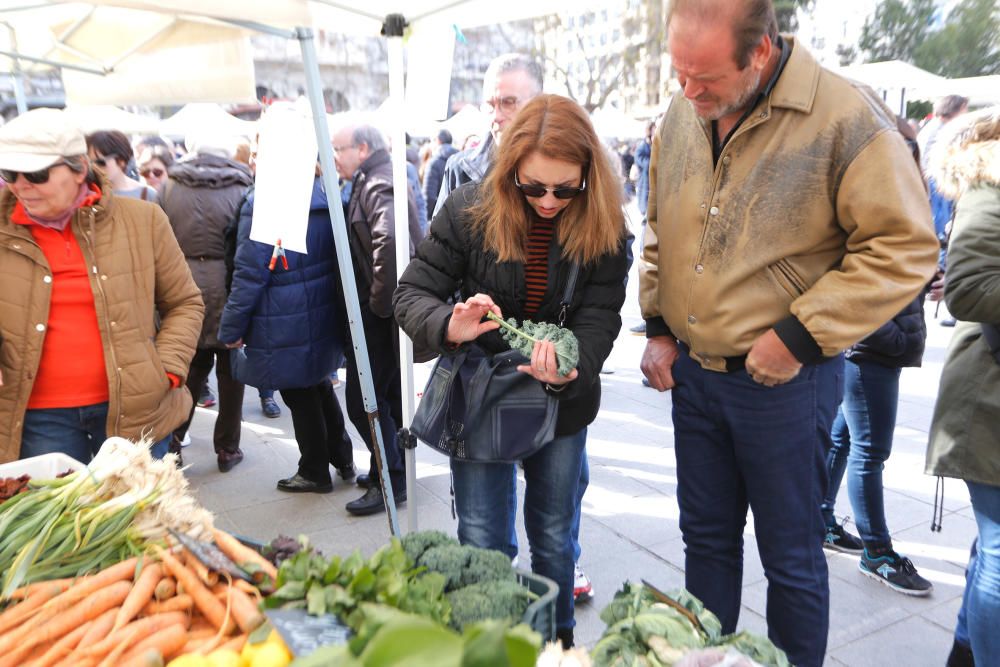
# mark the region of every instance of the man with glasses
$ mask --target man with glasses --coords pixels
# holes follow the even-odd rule
[[[398,442],[397,432],[402,423],[401,379],[398,361],[398,329],[393,318],[392,297],[397,281],[395,246],[394,192],[391,159],[386,140],[378,129],[355,118],[333,132],[332,140],[336,167],[341,178],[351,183],[351,193],[345,216],[376,400],[383,443],[395,502],[405,502],[407,495],[403,454]],[[374,454],[375,448],[360,387],[357,381],[358,367],[353,345],[347,345],[345,350],[347,358],[346,404],[348,415],[370,452],[370,473],[358,475],[357,484],[366,490],[364,495],[346,505],[347,512],[356,515],[367,515],[383,511],[385,506]],[[423,234],[419,225],[413,189],[406,187],[411,257]]]
[[[484,76],[482,110],[491,116],[490,134],[476,147],[456,153],[449,158],[446,164],[440,190],[433,212],[437,213],[452,192],[462,184],[481,181],[491,165],[493,147],[500,143],[504,129],[530,100],[542,92],[543,82],[543,72],[539,64],[524,54],[509,53],[497,57],[490,64]]]

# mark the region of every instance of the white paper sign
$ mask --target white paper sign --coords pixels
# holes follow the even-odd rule
[[[259,122],[259,133],[256,166],[256,182],[250,239],[274,246],[280,238],[283,249],[307,253],[306,240],[309,208],[313,187],[317,157],[317,144],[312,118],[308,112],[290,105],[270,108]]]

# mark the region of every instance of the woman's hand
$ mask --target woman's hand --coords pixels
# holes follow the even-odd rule
[[[574,368],[565,376],[558,374],[558,364],[556,356],[554,342],[546,340],[542,340],[535,343],[532,352],[530,364],[517,366],[517,370],[528,374],[540,381],[553,386],[563,385],[576,379],[579,372]]]
[[[465,303],[456,303],[449,321],[446,337],[448,343],[457,344],[474,340],[484,333],[498,329],[500,325],[492,320],[482,321],[485,316],[490,312],[502,317],[500,309],[489,296],[481,293],[468,298]]]

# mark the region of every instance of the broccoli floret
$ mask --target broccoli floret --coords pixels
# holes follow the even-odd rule
[[[452,607],[450,625],[460,631],[467,625],[489,619],[496,619],[514,624],[521,620],[527,608],[536,597],[525,587],[514,581],[492,581],[467,586],[445,595]]]
[[[433,530],[413,532],[403,537],[401,541],[404,549],[409,559],[414,563],[418,563],[424,552],[433,547],[450,544],[457,545],[458,541],[452,537],[441,531]]]
[[[475,549],[472,547],[455,544],[447,544],[428,548],[417,561],[417,565],[426,567],[429,571],[441,573],[446,579],[445,591],[448,592],[461,587],[463,574]]]
[[[469,558],[469,562],[462,576],[462,585],[466,586],[478,583],[492,581],[516,581],[516,576],[507,555],[499,551],[493,550],[476,548]]]

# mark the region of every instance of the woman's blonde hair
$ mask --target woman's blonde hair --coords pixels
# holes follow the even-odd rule
[[[623,188],[587,115],[578,104],[562,96],[544,94],[536,97],[518,113],[513,123],[504,131],[493,168],[481,184],[479,201],[470,211],[474,228],[482,232],[486,248],[495,252],[501,261],[524,261],[531,217],[524,196],[515,185],[515,173],[523,159],[536,152],[545,157],[581,165],[586,189],[571,200],[558,221],[556,234],[565,257],[586,264],[616,250],[626,232],[622,208]]]

